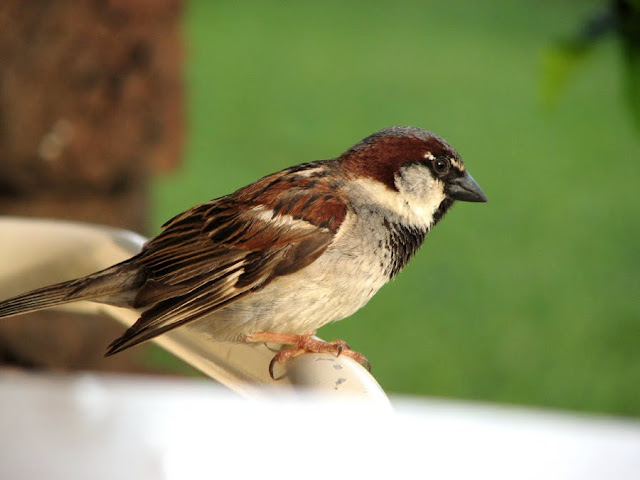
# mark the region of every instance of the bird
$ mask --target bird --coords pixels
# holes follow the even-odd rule
[[[284,347],[273,357],[267,369],[274,379],[274,366],[307,352],[329,352],[350,357],[370,368],[366,356],[351,349],[344,340],[323,341],[314,336],[318,328],[350,316],[364,306],[381,287],[397,276],[425,241],[428,232],[442,219],[456,201],[487,202],[487,196],[469,173],[457,151],[437,134],[418,127],[392,126],[371,134],[336,158],[299,164],[266,176],[229,194],[195,206],[165,222],[160,233],[146,242],[139,253],[122,262],[92,274],[39,289],[0,302],[0,318],[83,300],[130,308],[140,313],[137,321],[107,347],[106,357],[179,327],[196,329],[198,333],[216,341],[278,344]]]

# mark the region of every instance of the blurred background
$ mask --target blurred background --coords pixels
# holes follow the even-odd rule
[[[640,416],[640,202],[637,197],[640,175],[640,5],[635,1],[462,1],[242,2],[193,0],[68,2],[6,2],[0,11],[0,214],[52,216],[117,225],[154,235],[165,220],[190,206],[230,192],[266,174],[297,163],[334,157],[368,134],[389,125],[415,125],[435,131],[454,145],[489,198],[489,204],[459,204],[428,237],[425,245],[405,271],[351,319],[323,328],[318,334],[325,339],[342,338],[371,361],[374,375],[388,392],[508,403]],[[104,346],[121,332],[119,325],[44,312],[29,319],[9,319],[0,324],[0,358],[5,365],[59,370],[98,369],[195,375],[150,345],[103,360]]]

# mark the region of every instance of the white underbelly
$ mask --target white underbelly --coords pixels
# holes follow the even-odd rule
[[[375,255],[362,255],[362,248],[353,250],[342,248],[338,251],[330,246],[322,256],[310,265],[295,273],[277,278],[263,288],[248,294],[211,315],[188,325],[217,340],[240,341],[247,335],[260,331],[299,334],[315,330],[328,323],[348,317],[366,304],[370,299],[388,280],[382,272],[379,258]]]

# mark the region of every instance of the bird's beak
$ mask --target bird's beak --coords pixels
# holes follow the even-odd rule
[[[478,183],[467,173],[462,177],[457,178],[448,184],[448,195],[452,198],[456,200],[471,202],[487,202],[487,198]]]

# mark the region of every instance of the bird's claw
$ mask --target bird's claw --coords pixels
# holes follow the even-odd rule
[[[274,368],[277,363],[283,363],[290,359],[297,357],[305,353],[335,353],[336,357],[343,355],[350,357],[366,368],[370,373],[371,369],[370,362],[361,354],[352,350],[348,344],[342,340],[338,340],[327,342],[309,337],[303,337],[305,339],[293,345],[295,346],[281,351],[273,357],[269,364],[269,373],[271,378],[275,380]]]
[[[257,332],[244,338],[246,342],[277,343],[287,345],[292,345],[293,347],[282,350],[276,354],[270,362],[268,369],[270,377],[275,380],[274,368],[277,363],[283,363],[289,360],[305,353],[334,353],[337,357],[344,355],[349,357],[355,360],[366,368],[370,372],[372,367],[365,356],[352,350],[348,343],[342,340],[336,340],[327,342],[313,337],[315,330],[304,334],[290,334],[270,332]]]

